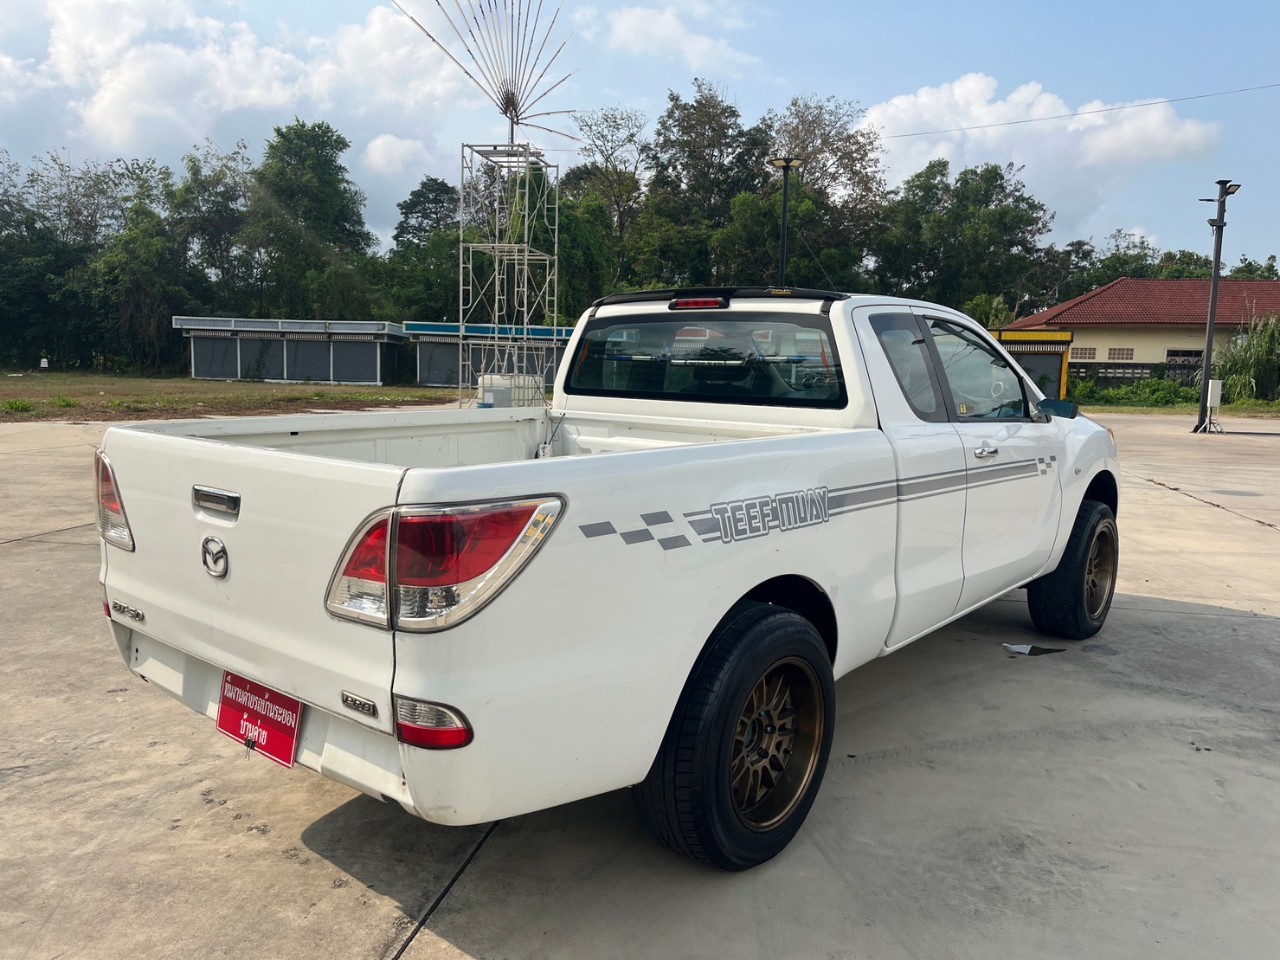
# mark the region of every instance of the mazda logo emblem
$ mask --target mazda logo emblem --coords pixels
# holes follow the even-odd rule
[[[227,551],[223,542],[216,537],[206,537],[202,544],[202,562],[208,574],[214,578],[221,579],[227,576],[229,564]]]

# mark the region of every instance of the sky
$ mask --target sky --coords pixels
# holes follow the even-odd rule
[[[1029,191],[1057,214],[1050,240],[1092,239],[1100,248],[1117,228],[1142,234],[1161,249],[1212,250],[1210,198],[1223,177],[1243,185],[1228,205],[1223,262],[1280,253],[1280,86],[1225,96],[1203,95],[1280,83],[1280,3],[1119,0],[1048,4],[1021,0],[874,2],[843,0],[638,3],[564,0],[552,42],[568,41],[548,77],[576,71],[539,106],[552,110],[635,109],[656,120],[672,89],[688,97],[694,76],[709,79],[750,121],[802,94],[857,100],[884,138],[887,179],[894,186],[938,156],[959,167],[986,162],[1018,164]],[[149,156],[174,166],[208,137],[225,150],[244,139],[256,161],[276,125],[325,120],[352,141],[344,160],[368,199],[366,222],[386,243],[398,217],[395,205],[427,174],[458,182],[460,144],[505,142],[507,124],[453,63],[389,3],[323,0],[0,0],[0,147],[20,163],[54,150],[75,162]],[[534,130],[529,138],[564,169],[578,160],[573,142]],[[452,38],[434,0],[401,0],[440,39]],[[943,132],[1192,96],[1198,98],[1061,119]],[[457,40],[446,45],[466,62]],[[544,0],[544,23],[556,3]]]

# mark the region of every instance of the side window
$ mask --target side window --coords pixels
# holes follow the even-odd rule
[[[1002,356],[975,333],[960,324],[929,318],[927,322],[941,366],[943,376],[959,419],[1008,419],[1028,417],[1028,408],[1021,379]]]
[[[921,330],[915,317],[908,314],[878,314],[870,317],[870,324],[888,360],[903,394],[914,413],[921,419],[928,422],[946,422],[947,414]]]

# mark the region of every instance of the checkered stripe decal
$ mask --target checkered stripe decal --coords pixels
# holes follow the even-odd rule
[[[975,488],[1046,475],[1057,467],[1056,454],[1046,458],[1026,459],[886,481],[828,489],[824,487],[750,499],[758,503],[768,500],[778,500],[803,493],[819,493],[820,512],[804,516],[794,510],[784,518],[784,512],[775,509],[762,514],[755,527],[743,533],[733,528],[727,517],[716,513],[724,504],[682,514],[682,518],[700,543],[731,542],[822,523],[842,515],[895,502],[905,502]],[[667,526],[680,523],[667,510],[640,514],[641,526],[621,530],[610,520],[579,525],[584,538],[619,537],[627,546],[655,542],[665,551],[691,546],[693,541]]]
[[[644,526],[635,529],[618,530],[612,522],[606,521],[581,525],[579,529],[587,539],[608,536],[619,536],[627,546],[655,542],[665,551],[691,546],[691,541],[682,534],[664,537],[656,535],[653,528],[658,528],[675,523],[674,518],[666,511],[641,514],[640,519]],[[658,533],[665,532],[659,529]]]

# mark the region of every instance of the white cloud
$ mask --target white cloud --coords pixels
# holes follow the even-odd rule
[[[47,68],[68,85],[91,82],[95,76],[115,63],[146,32],[153,29],[167,30],[180,28],[195,19],[189,5],[181,0],[48,0],[45,9],[51,25]]]
[[[0,53],[0,105],[15,103],[19,99],[30,89],[39,85],[38,78],[31,68],[31,61],[22,61]]]
[[[94,144],[111,149],[144,148],[173,142],[175,130],[188,142],[208,134],[221,116],[246,108],[304,112],[308,104],[324,110],[339,102],[353,113],[413,111],[418,122],[433,115],[465,82],[451,63],[400,14],[384,6],[372,9],[362,23],[340,27],[332,37],[289,35],[282,44],[265,42],[245,23],[196,16],[184,0],[51,0],[46,4],[51,24],[47,57],[35,73],[44,83],[64,90]],[[18,62],[0,58],[0,80],[24,76]],[[0,90],[21,88],[16,80]]]
[[[1119,188],[1159,162],[1203,154],[1214,146],[1217,136],[1216,125],[1179,117],[1171,104],[1159,104],[1052,120],[1046,118],[1125,105],[1095,101],[1074,107],[1036,83],[1022,84],[1001,100],[997,95],[997,79],[974,72],[936,87],[926,87],[869,108],[864,122],[879,129],[885,137],[928,131],[929,135],[884,141],[890,181],[899,182],[924,167],[931,159],[946,158],[955,169],[988,162],[1012,163],[1025,168],[1021,175],[1033,195],[1057,212],[1056,231],[1069,234],[1084,226]]]
[[[575,8],[570,15],[570,22],[575,33],[589,43],[594,43],[598,37],[599,29],[599,12],[596,8],[589,6]]]
[[[383,175],[397,175],[409,172],[419,173],[431,162],[432,154],[427,145],[420,140],[403,138],[385,133],[374,138],[366,147],[362,157],[365,168],[375,173]]]
[[[606,42],[609,49],[630,54],[681,59],[694,72],[708,72],[739,76],[744,68],[759,62],[759,58],[737,50],[720,37],[714,37],[694,32],[685,22],[680,9],[674,6],[659,7],[627,7],[609,14],[610,31]],[[694,4],[689,14],[696,19],[706,13],[705,4]]]
[[[415,109],[438,105],[458,91],[466,81],[455,66],[404,16],[388,7],[375,7],[362,24],[341,27],[314,66],[310,92],[318,98],[326,99],[355,91],[368,102]]]

